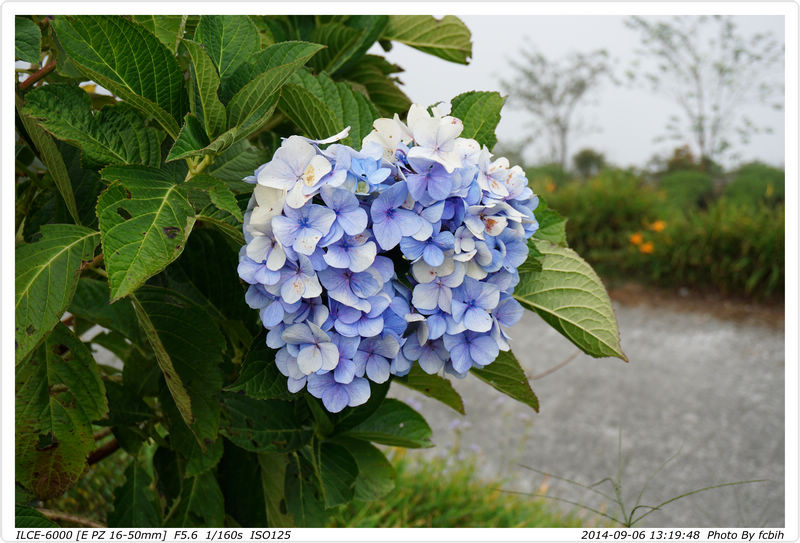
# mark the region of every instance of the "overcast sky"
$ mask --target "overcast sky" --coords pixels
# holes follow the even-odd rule
[[[522,47],[534,46],[549,58],[561,57],[572,51],[588,52],[600,48],[606,49],[619,67],[618,76],[622,76],[634,57],[633,51],[639,44],[639,34],[623,25],[624,16],[560,16],[498,15],[494,16],[460,16],[471,30],[473,41],[473,59],[467,66],[450,63],[398,43],[386,56],[390,60],[406,69],[400,76],[407,94],[413,101],[427,105],[450,98],[468,90],[500,90],[499,80],[511,76],[509,61]],[[663,133],[669,116],[678,112],[677,107],[667,99],[629,85],[617,86],[606,84],[595,95],[596,105],[583,110],[585,118],[602,130],[598,133],[583,135],[577,134],[570,140],[570,154],[584,147],[590,147],[604,153],[609,161],[624,166],[643,166],[654,154],[669,155],[677,143],[652,141]],[[770,126],[775,133],[754,136],[748,145],[739,147],[743,161],[758,159],[774,165],[782,165],[784,161],[784,112],[759,106],[745,108],[751,118]],[[784,40],[783,16],[735,16],[735,22],[744,33],[768,32],[783,44]],[[520,140],[525,132],[526,117],[524,113],[505,107],[497,132],[500,142]],[[529,147],[525,155],[534,161],[547,153],[543,143]]]

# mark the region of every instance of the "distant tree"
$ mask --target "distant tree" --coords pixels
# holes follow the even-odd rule
[[[518,54],[519,61],[511,60],[510,64],[517,73],[513,80],[501,80],[501,86],[509,96],[509,107],[527,111],[533,118],[534,139],[542,134],[546,135],[550,150],[550,160],[563,168],[567,167],[569,136],[582,125],[576,112],[585,104],[590,95],[606,78],[614,79],[607,51],[599,50],[588,53],[573,53],[559,60],[550,60],[540,52],[523,49]]]
[[[627,18],[626,25],[641,34],[643,48],[637,51],[639,59],[656,58],[659,64],[651,69],[639,70],[640,62],[628,74],[632,79],[641,81],[655,92],[670,97],[680,108],[682,116],[672,116],[666,128],[668,137],[678,140],[692,139],[702,164],[707,168],[733,147],[732,138],[735,134],[742,143],[747,143],[753,134],[770,129],[754,122],[742,113],[741,106],[753,103],[767,104],[782,110],[782,74],[783,44],[764,33],[745,35],[738,30],[732,17],[724,16],[679,16],[657,21],[638,17]]]
[[[597,174],[605,165],[605,158],[603,154],[588,148],[584,148],[573,156],[573,164],[578,174],[584,178],[588,178]]]

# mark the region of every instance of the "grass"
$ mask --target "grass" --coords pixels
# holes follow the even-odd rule
[[[474,460],[465,460],[454,464],[441,457],[416,461],[409,459],[403,450],[397,450],[393,456],[393,463],[397,473],[396,488],[382,499],[367,503],[355,502],[344,508],[331,522],[330,527],[490,527],[494,528],[517,527],[582,527],[593,520],[573,513],[563,513],[546,497],[526,497],[502,491],[503,481],[485,481],[479,478]]]

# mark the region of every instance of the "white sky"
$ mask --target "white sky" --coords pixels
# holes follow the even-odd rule
[[[471,90],[500,90],[500,78],[511,78],[509,58],[529,42],[549,58],[561,57],[573,50],[586,52],[601,48],[606,49],[619,68],[617,76],[623,80],[624,71],[634,59],[633,50],[639,46],[639,33],[624,26],[624,16],[562,16],[498,15],[494,16],[460,16],[472,32],[473,44],[473,59],[467,66],[447,62],[398,43],[389,53],[379,52],[407,71],[398,75],[405,85],[404,90],[413,101],[426,105],[450,99],[460,93]],[[591,147],[604,153],[609,161],[622,166],[643,166],[654,154],[667,155],[681,142],[653,142],[656,137],[663,134],[669,116],[679,111],[669,100],[625,83],[621,86],[605,85],[595,95],[596,105],[582,110],[582,116],[601,131],[586,135],[575,134],[570,141],[570,155],[584,147]],[[747,146],[736,146],[743,162],[756,159],[775,165],[782,165],[784,161],[784,112],[760,106],[745,108],[751,118],[771,127],[774,133],[754,136]],[[746,33],[767,32],[784,43],[783,16],[735,16],[735,20],[740,30]],[[527,131],[524,127],[528,121],[522,111],[505,108],[497,133],[500,143],[520,140]],[[530,161],[546,156],[546,147],[543,141],[528,148],[525,155]]]

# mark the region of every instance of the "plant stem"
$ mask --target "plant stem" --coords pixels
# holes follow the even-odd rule
[[[92,465],[102,460],[117,451],[121,447],[117,439],[114,439],[99,447],[90,453],[87,459],[88,465]]]
[[[57,63],[55,59],[38,70],[30,76],[20,83],[20,90],[23,91],[27,88],[35,83],[47,75],[55,69]]]
[[[189,167],[189,171],[184,181],[187,181],[193,177],[203,172],[213,161],[213,156],[210,154],[204,155],[203,159],[196,165],[192,162],[188,162]]]
[[[97,528],[106,528],[104,525],[87,518],[49,509],[38,508],[37,510],[44,516],[49,519],[55,521],[64,521],[82,526]]]
[[[107,427],[102,429],[95,433],[93,437],[95,441],[98,441],[112,434],[111,427]]]

